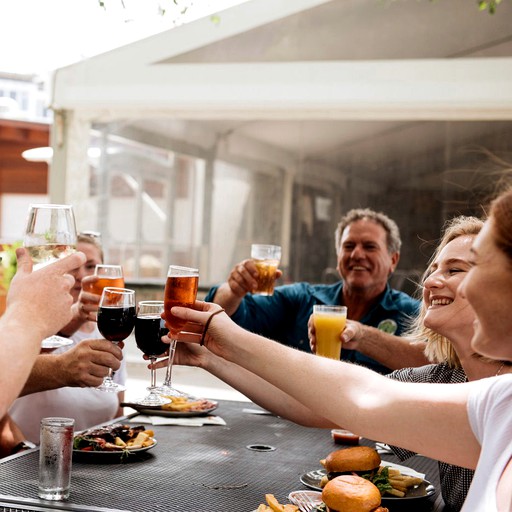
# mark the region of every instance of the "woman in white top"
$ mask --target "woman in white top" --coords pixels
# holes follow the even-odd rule
[[[71,292],[74,302],[72,308],[73,318],[58,334],[69,336],[74,344],[54,350],[51,354],[40,356],[37,362],[41,365],[41,369],[35,370],[23,392],[31,393],[16,400],[10,410],[11,417],[18,425],[28,440],[35,443],[39,443],[39,425],[41,417],[56,416],[75,417],[75,430],[81,430],[105,422],[123,414],[119,403],[123,400],[123,393],[105,393],[94,389],[100,384],[107,371],[113,355],[121,359],[120,349],[102,338],[95,321],[100,296],[82,291],[82,279],[90,281],[96,279],[93,275],[96,264],[102,263],[103,257],[102,250],[95,236],[81,234],[78,238],[77,249],[85,254],[87,259],[83,265],[72,273],[75,279],[75,284]],[[126,378],[126,368],[123,360],[114,375],[114,380],[124,385]],[[47,378],[49,388],[44,388],[44,382]],[[59,372],[57,385],[53,382]],[[33,392],[42,387],[45,391]],[[60,367],[58,373],[52,370]]]
[[[372,439],[376,439],[424,454],[435,459],[477,470],[462,511],[499,512],[512,510],[512,375],[508,374],[460,384],[430,384],[397,382],[361,367],[300,352],[241,329],[217,305],[197,301],[196,310],[174,307],[172,313],[190,322],[185,329],[198,334],[180,333],[179,340],[202,344],[219,357],[218,365],[235,363],[255,382],[260,379],[262,384],[276,396],[282,394],[295,400],[297,406],[314,412],[320,417]],[[512,189],[493,202],[489,219],[471,247],[471,268],[458,290],[472,305],[477,318],[471,344],[475,352],[495,360],[512,361],[512,201]],[[443,304],[433,293],[430,308],[444,308]]]

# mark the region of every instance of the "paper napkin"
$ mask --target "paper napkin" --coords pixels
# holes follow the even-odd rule
[[[147,424],[158,426],[170,425],[185,426],[221,425],[225,427],[226,423],[221,417],[212,415],[210,416],[184,417],[183,418],[175,417],[153,416],[140,415],[130,419],[130,423]]]

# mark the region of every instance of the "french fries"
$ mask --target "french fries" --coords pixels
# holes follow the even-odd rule
[[[419,485],[424,481],[420,478],[402,474],[398,469],[387,467],[388,471],[389,479],[389,483],[393,489],[389,489],[384,492],[385,495],[389,495],[397,497],[403,497],[407,494],[408,489]],[[381,466],[378,472],[380,473],[384,466]]]
[[[129,450],[138,449],[145,447],[150,446],[155,443],[152,438],[155,433],[151,430],[146,430],[138,433],[136,437],[131,439],[126,442],[124,447]],[[116,443],[117,445],[117,438]]]
[[[299,508],[294,505],[290,504],[280,504],[273,494],[266,494],[265,497],[267,504],[260,504],[257,509],[257,512],[299,512]]]
[[[214,408],[215,403],[207,400],[206,399],[190,400],[186,397],[164,396],[172,402],[163,405],[160,407],[164,410],[183,412],[190,411],[197,411]]]

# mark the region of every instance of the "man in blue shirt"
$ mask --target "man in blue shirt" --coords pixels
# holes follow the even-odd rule
[[[226,283],[211,289],[205,300],[220,304],[237,324],[251,331],[305,351],[310,351],[308,322],[315,304],[344,305],[348,307],[347,326],[342,336],[343,344],[342,359],[356,362],[382,373],[407,366],[419,366],[427,363],[422,346],[399,337],[407,327],[411,318],[417,314],[419,302],[403,292],[392,289],[387,282],[399,261],[401,242],[398,227],[395,222],[382,213],[367,209],[350,210],[341,220],[335,234],[337,257],[337,268],[342,280],[334,285],[312,285],[308,283],[298,283],[277,287],[271,297],[250,294],[256,287],[257,270],[252,260],[244,260],[232,270]]]

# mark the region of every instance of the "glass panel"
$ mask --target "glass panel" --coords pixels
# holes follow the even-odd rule
[[[436,241],[445,220],[457,214],[483,214],[482,204],[493,193],[498,181],[512,165],[511,122],[478,122],[296,121],[226,120],[190,121],[142,119],[124,125],[122,130],[115,124],[101,127],[105,133],[94,132],[91,144],[104,151],[91,162],[91,201],[98,216],[97,226],[86,226],[103,232],[109,259],[121,261],[133,257],[133,276],[146,279],[159,273],[162,278],[169,263],[199,267],[201,272],[201,285],[206,287],[225,280],[233,264],[248,257],[250,244],[255,242],[283,245],[283,282],[301,281],[330,282],[337,279],[334,231],[341,215],[353,207],[368,207],[383,211],[398,222],[403,240],[401,259],[394,282],[410,291],[430,256],[432,246],[424,241]]]
[[[234,264],[250,256],[250,244],[255,243],[263,243],[281,245],[282,203],[282,180],[280,176],[260,173],[218,160],[215,163],[212,197],[211,230],[211,239],[209,255],[209,271],[202,283],[211,284],[225,280]]]

